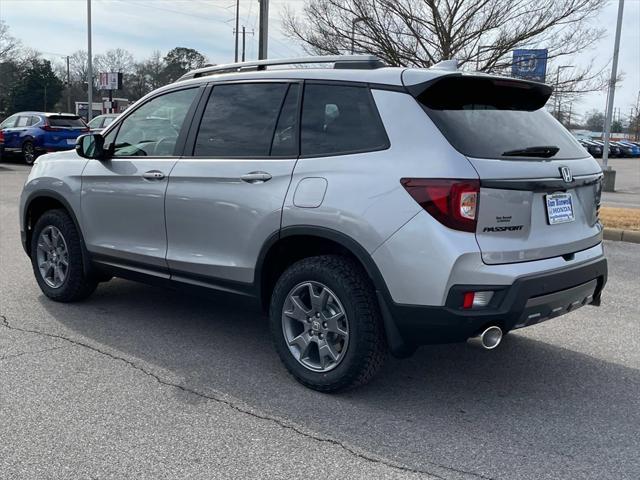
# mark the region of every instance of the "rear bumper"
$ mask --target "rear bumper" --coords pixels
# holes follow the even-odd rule
[[[450,288],[445,307],[418,306],[395,303],[379,295],[391,348],[396,353],[409,352],[419,345],[443,343],[463,342],[488,325],[499,325],[505,332],[534,324],[566,313],[587,304],[599,305],[601,293],[607,280],[607,262],[604,256],[588,263],[569,268],[518,278],[511,286],[455,285]],[[467,291],[491,289],[497,291],[488,308],[474,310],[463,310],[459,307],[463,293]]]

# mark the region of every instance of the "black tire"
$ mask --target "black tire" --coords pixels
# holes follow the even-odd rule
[[[363,385],[371,380],[383,364],[386,357],[387,349],[380,313],[373,286],[360,265],[347,257],[336,255],[327,255],[304,259],[290,266],[277,281],[272,295],[270,307],[270,328],[275,347],[282,361],[291,374],[302,384],[312,389],[324,392],[336,392]],[[308,281],[321,283],[329,288],[338,298],[344,309],[348,319],[349,343],[341,360],[333,369],[326,372],[313,371],[300,363],[294,356],[288,347],[283,330],[283,309],[288,295],[295,286]]]
[[[32,141],[28,140],[23,143],[22,148],[22,155],[24,162],[28,165],[33,165],[38,155],[34,145]]]
[[[39,286],[44,294],[49,298],[58,302],[72,302],[85,299],[95,291],[97,284],[95,279],[85,274],[80,236],[73,221],[67,212],[63,210],[57,209],[45,212],[35,224],[31,240],[31,260],[34,273]],[[68,252],[68,266],[64,282],[59,287],[55,288],[47,284],[38,266],[37,251],[39,238],[42,231],[49,226],[57,228],[64,238]]]

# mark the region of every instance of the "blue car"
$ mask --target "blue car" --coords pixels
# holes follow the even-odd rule
[[[0,124],[0,153],[3,157],[6,153],[20,153],[27,164],[31,165],[40,154],[49,152],[73,149],[78,136],[90,130],[82,118],[77,115],[58,113],[30,112],[20,112],[9,117]]]
[[[624,140],[622,141],[617,142],[618,144],[625,147],[628,151],[630,157],[640,157],[640,147],[637,143],[629,141]]]

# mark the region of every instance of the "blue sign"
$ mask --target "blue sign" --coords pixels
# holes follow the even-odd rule
[[[548,51],[547,49],[519,49],[513,51],[512,76],[514,77],[541,82],[545,82]]]

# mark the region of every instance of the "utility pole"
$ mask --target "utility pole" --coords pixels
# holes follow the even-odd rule
[[[87,0],[87,21],[88,43],[88,64],[87,72],[88,94],[88,101],[87,118],[87,122],[91,121],[93,117],[93,90],[93,83],[92,60],[92,45],[91,22],[91,0]]]
[[[573,68],[573,65],[562,65],[558,66],[556,76],[556,82],[554,94],[555,95],[554,102],[555,115],[556,119],[560,120],[559,112],[560,104],[560,96],[559,87],[560,71],[565,68]]]
[[[267,59],[268,55],[268,28],[269,6],[269,0],[260,0],[259,27],[259,36],[258,59],[260,60]]]
[[[70,73],[70,57],[66,55],[66,64],[67,86],[67,113],[71,113],[71,94]]]
[[[615,187],[615,171],[609,168],[608,163],[610,135],[611,122],[613,110],[615,87],[617,75],[617,69],[622,23],[623,16],[624,0],[619,0],[618,9],[618,13],[616,30],[612,65],[611,76],[609,86],[609,90],[607,110],[605,122],[603,158],[603,170],[604,172],[603,191],[614,191]]]
[[[246,42],[246,27],[242,25],[242,53],[241,62],[245,62]],[[254,33],[253,29],[250,33],[252,36]]]
[[[236,0],[236,5],[235,28],[235,63],[237,63],[239,58],[239,8],[240,0]]]

